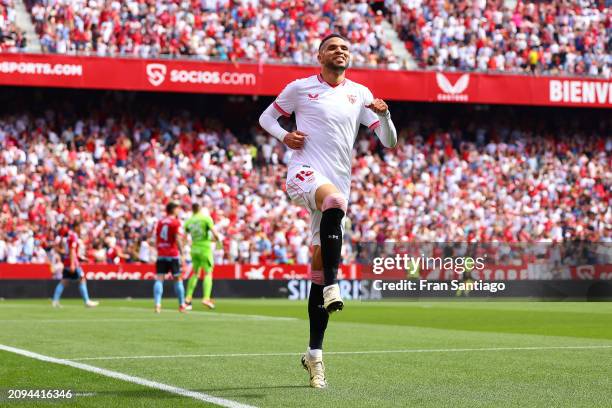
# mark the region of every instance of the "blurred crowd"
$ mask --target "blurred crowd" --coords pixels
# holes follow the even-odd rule
[[[183,205],[182,219],[188,217],[190,205],[195,199],[209,209],[222,239],[215,252],[216,263],[247,262],[308,263],[310,239],[308,213],[290,203],[284,191],[285,171],[291,152],[260,129],[254,117],[244,132],[233,131],[216,116],[204,117],[196,110],[142,115],[108,111],[103,103],[78,115],[68,115],[61,101],[36,114],[27,109],[0,115],[0,262],[57,262],[62,236],[74,220],[82,220],[83,258],[90,262],[149,262],[155,259],[153,229],[169,199]],[[383,149],[375,137],[363,128],[355,144],[352,188],[345,235],[346,244],[365,241],[468,242],[559,242],[567,240],[612,241],[612,122],[603,114],[595,121],[586,116],[572,115],[571,123],[554,124],[562,115],[533,120],[512,118],[505,114],[455,113],[456,119],[442,123],[438,114],[402,112],[399,108],[393,111],[400,136],[397,149]],[[345,262],[350,262],[356,254],[345,244]]]
[[[381,23],[384,17],[381,12],[376,15],[366,0],[339,2],[328,0],[257,1],[202,0],[182,1],[160,0],[151,1],[117,0],[113,1],[91,0],[32,0],[31,13],[45,53],[80,53],[103,56],[126,55],[142,57],[175,56],[191,56],[206,60],[236,61],[241,60],[264,62],[271,60],[296,64],[316,64],[316,53],[322,37],[333,32],[339,32],[347,36],[354,44],[354,61],[355,65],[382,66],[396,62],[389,44],[384,42]]]
[[[395,55],[383,21],[388,21],[420,68],[469,71],[497,71],[517,73],[586,75],[610,78],[612,63],[612,5],[610,0],[548,1],[465,0],[461,1],[433,0],[351,0],[338,2],[331,0],[146,0],[26,0],[43,52],[107,56],[170,57],[188,56],[205,60],[267,62],[298,64],[317,64],[316,55],[321,38],[333,32],[341,33],[351,40],[354,66],[402,69],[409,65],[409,60]],[[25,48],[25,37],[15,25],[14,0],[0,0],[0,46],[2,51],[18,51]]]
[[[390,9],[393,21],[400,37],[422,66],[443,69],[540,73],[551,74],[571,74],[609,77],[612,64],[612,4],[608,1],[589,0],[573,1],[518,1],[510,8],[507,1],[501,0],[448,1],[434,0],[402,0],[394,3]]]
[[[16,25],[16,11],[14,5],[14,0],[0,0],[0,52],[15,52],[22,51],[26,46],[26,40],[24,34]]]

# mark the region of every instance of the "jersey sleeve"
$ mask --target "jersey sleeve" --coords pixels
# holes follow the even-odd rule
[[[371,130],[375,130],[380,124],[378,116],[370,109],[365,106],[370,104],[374,99],[373,95],[369,89],[364,88],[362,94],[362,105],[359,119],[361,124],[367,127]]]
[[[273,105],[278,112],[284,116],[290,116],[294,111],[296,107],[297,103],[297,95],[298,85],[297,81],[293,81],[286,86],[273,103]]]

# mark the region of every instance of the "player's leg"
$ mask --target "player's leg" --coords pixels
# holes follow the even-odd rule
[[[64,289],[68,284],[69,280],[67,277],[69,274],[68,268],[64,268],[63,272],[62,273],[63,277],[62,278],[58,283],[55,288],[52,300],[52,306],[56,308],[60,308],[61,306],[59,302]]]
[[[185,291],[183,283],[183,279],[179,276],[176,276],[174,282],[174,288],[175,294],[177,297],[178,302],[179,306],[179,311],[183,312],[184,311],[186,310],[185,297]]]
[[[343,194],[332,184],[323,184],[317,188],[315,196],[317,209],[322,213],[320,225],[320,232],[321,254],[324,282],[324,306],[330,313],[343,308],[343,302],[340,296],[340,292],[339,287],[336,282],[337,273],[340,265],[342,244],[343,239],[342,222],[347,210],[347,201]]]
[[[198,281],[199,279],[198,275],[200,274],[200,270],[199,269],[196,271],[195,267],[192,274],[188,280],[187,285],[187,287],[185,299],[185,303],[189,305],[193,302],[192,301],[193,294],[197,286]]]
[[[199,250],[191,250],[192,270],[192,274],[188,280],[187,285],[187,289],[185,299],[185,303],[189,306],[191,305],[193,294],[197,286],[198,281],[200,278],[200,274],[203,267]]]
[[[324,281],[322,269],[321,248],[319,244],[313,247],[313,255],[311,267],[312,275],[308,306],[308,310],[310,321],[310,335],[309,346],[310,350],[322,350],[323,338],[329,319],[329,315],[323,307],[323,293]]]
[[[75,272],[76,276],[79,281],[79,291],[86,307],[94,307],[98,306],[99,302],[90,300],[88,292],[87,283],[85,276],[81,268],[79,266]]]
[[[288,170],[286,185],[286,190],[293,203],[308,209],[311,215],[311,223],[312,243],[314,251],[312,268],[313,280],[310,290],[308,307],[310,327],[310,337],[308,350],[301,358],[302,365],[309,373],[311,387],[322,388],[326,386],[322,356],[322,343],[329,316],[327,311],[323,308],[324,302],[324,286],[325,282],[323,276],[324,263],[321,254],[320,226],[321,228],[323,202],[326,195],[339,192],[328,179],[309,166],[300,166]],[[317,190],[321,190],[318,206],[317,203]]]
[[[310,377],[310,385],[315,388],[322,388],[326,387],[325,375],[323,361],[322,349],[324,334],[328,324],[329,316],[328,312],[323,308],[323,296],[324,280],[322,268],[321,248],[320,245],[314,245],[311,269],[312,278],[308,302],[308,309],[310,328],[310,333],[309,346],[306,353],[302,358],[302,364],[309,373]]]
[[[214,261],[213,254],[212,250],[208,250],[204,252],[203,263],[203,271],[205,275],[203,281],[203,297],[202,304],[210,309],[214,309],[215,305],[211,298],[212,289],[213,285],[213,275]]]
[[[198,277],[199,272],[196,267],[192,260],[192,274],[187,281],[187,285],[185,299],[185,303],[188,310],[192,310],[192,300],[193,294],[197,286],[199,279],[199,275]]]
[[[161,304],[163,293],[163,288],[164,276],[167,270],[166,261],[157,259],[156,264],[156,275],[155,282],[153,288],[155,310],[156,314],[161,312]]]
[[[172,273],[174,277],[174,289],[179,305],[179,312],[186,312],[187,308],[185,302],[185,291],[181,274],[180,265],[180,260],[174,258],[171,262],[171,267]]]

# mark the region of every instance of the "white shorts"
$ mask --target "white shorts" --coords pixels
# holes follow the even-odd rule
[[[304,207],[309,210],[311,218],[311,241],[312,245],[320,245],[320,224],[322,216],[322,212],[317,209],[316,202],[316,191],[321,185],[328,184],[334,184],[328,178],[311,167],[306,165],[299,165],[288,169],[286,181],[286,191],[294,204]],[[344,221],[341,228],[344,234]]]

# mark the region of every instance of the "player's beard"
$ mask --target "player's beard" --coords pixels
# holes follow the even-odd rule
[[[325,64],[325,68],[338,74],[342,74],[348,68],[350,63],[350,59],[347,59],[345,65],[340,65],[335,63],[334,60],[336,58],[332,58]]]

